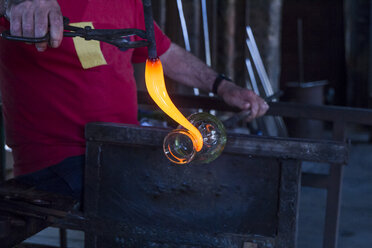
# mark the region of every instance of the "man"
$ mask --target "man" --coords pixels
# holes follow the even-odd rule
[[[135,28],[144,29],[143,7],[140,0],[115,0],[109,1],[88,0],[0,0],[0,10],[8,20],[3,19],[1,25],[10,29],[12,36],[41,37],[50,32],[50,50],[47,43],[36,44],[36,49],[28,44],[0,40],[0,75],[7,144],[13,149],[15,175],[24,175],[17,179],[24,182],[38,185],[38,188],[71,195],[79,199],[80,195],[85,148],[84,127],[87,122],[99,121],[137,124],[137,108],[136,89],[131,63],[144,62],[147,57],[147,48],[131,49],[120,53],[115,46],[104,43],[99,44],[68,38],[63,39],[63,22],[62,13],[75,25],[85,26],[90,25],[95,28]],[[261,116],[269,109],[267,103],[251,91],[242,88],[226,80],[218,80],[218,74],[183,49],[173,43],[155,26],[155,32],[158,54],[163,64],[165,75],[181,83],[207,91],[212,91],[215,82],[221,81],[216,89],[218,94],[228,104],[252,111],[251,119]]]

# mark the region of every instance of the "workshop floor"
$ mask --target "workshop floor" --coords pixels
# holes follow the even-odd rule
[[[338,248],[368,248],[372,247],[372,145],[366,143],[352,144],[349,164],[344,171],[343,199],[342,204],[340,224],[340,235]],[[298,248],[322,248],[322,236],[325,212],[326,194],[324,190],[309,188],[302,188],[300,209],[299,226]],[[58,230],[54,228],[48,228],[26,241],[42,244],[53,245],[58,245]],[[68,248],[79,248],[84,246],[84,236],[82,232],[72,231],[68,231]],[[323,173],[327,173],[327,166],[305,163],[302,170]]]
[[[351,149],[350,164],[344,168],[344,178],[340,221],[339,242],[338,248],[368,248],[372,247],[372,144],[354,144]],[[298,248],[322,248],[323,231],[326,201],[326,192],[320,189],[306,188],[302,188],[300,210]],[[304,170],[312,171],[316,170],[320,172],[325,170],[314,165],[304,165]]]

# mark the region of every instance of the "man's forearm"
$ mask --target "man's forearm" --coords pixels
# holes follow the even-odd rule
[[[172,44],[168,51],[160,57],[162,62],[165,74],[170,78],[176,81],[191,87],[195,87],[208,92],[211,92],[214,81],[217,77],[217,73],[209,67],[196,57],[184,50],[184,49],[173,43]]]
[[[160,57],[162,61],[165,74],[172,79],[189,86],[198,88],[210,92],[213,90],[213,86],[218,74],[200,60],[180,47],[174,44],[172,44],[169,50]],[[268,106],[266,102],[252,91],[238,86],[231,82],[223,79],[219,84],[217,91],[218,95],[229,105],[238,107],[244,110],[250,110],[250,115],[248,121],[261,116],[268,110]]]
[[[6,11],[6,5],[5,7],[6,3],[6,0],[0,0],[0,16],[4,16]]]

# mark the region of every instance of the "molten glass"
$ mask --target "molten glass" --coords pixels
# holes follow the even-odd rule
[[[188,130],[190,137],[193,146],[197,152],[201,151],[203,147],[203,139],[202,135],[198,129],[188,121],[172,102],[167,92],[164,80],[163,68],[161,62],[159,58],[153,59],[148,58],[146,62],[145,78],[146,84],[147,89],[151,97],[160,108],[168,115],[174,120]]]
[[[208,163],[214,160],[222,153],[227,141],[225,129],[222,123],[214,116],[207,113],[196,113],[188,117],[188,120],[201,132],[203,139],[203,146],[202,150],[197,152],[193,146],[192,141],[192,135],[186,130],[179,126],[178,129],[174,130],[167,135],[164,140],[163,147],[164,152],[170,161],[177,164],[186,164],[191,162],[198,163]]]

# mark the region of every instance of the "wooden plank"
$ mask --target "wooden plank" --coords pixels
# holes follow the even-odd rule
[[[296,118],[313,119],[327,121],[344,121],[347,123],[353,123],[367,125],[372,125],[372,110],[368,109],[323,105],[315,105],[298,103],[278,102],[269,102],[270,108],[267,114],[268,115]],[[182,108],[192,108],[196,109],[200,108],[208,110],[213,108],[217,110],[224,111],[239,112],[239,109],[226,105],[221,99],[208,97],[177,95],[170,95],[176,106],[180,106]],[[155,105],[149,97],[147,92],[138,92],[138,100],[139,104]]]
[[[62,247],[52,246],[47,245],[35,244],[27,243],[24,243],[20,244],[12,248],[60,248]]]
[[[339,232],[339,221],[341,206],[341,201],[343,177],[343,166],[335,165],[330,167],[330,171],[328,184],[327,191],[327,199],[326,212],[324,232],[323,239],[323,248],[336,248],[338,240]],[[333,135],[334,139],[339,140],[344,140],[345,136],[345,122],[342,121],[334,123],[333,131]]]
[[[288,160],[282,162],[281,168],[282,170],[280,183],[280,195],[279,210],[278,233],[276,245],[276,248],[293,248],[297,247],[298,217],[299,203],[300,189],[301,185],[300,180],[301,168],[300,161],[294,160]]]
[[[318,162],[324,162],[342,164],[346,164],[348,157],[348,147],[345,143],[332,141],[306,140],[288,138],[268,137],[238,134],[229,134],[227,143],[224,153],[239,154],[258,157],[266,157],[284,159],[294,159]],[[104,142],[122,144],[152,146],[162,146],[164,137],[169,133],[170,129],[142,127],[122,124],[104,123],[89,123],[86,128],[86,137],[88,141]]]
[[[92,217],[96,214],[98,207],[98,200],[100,185],[101,175],[100,177],[101,157],[102,152],[101,144],[93,142],[87,142],[87,147],[86,162],[84,180],[84,214],[88,219]],[[88,228],[85,232],[85,239],[84,248],[97,248],[97,231],[93,231]],[[88,179],[90,183],[86,183]]]
[[[0,186],[0,214],[2,218],[0,222],[0,241],[1,247],[12,247],[42,230],[50,225],[52,220],[55,219],[64,218],[70,210],[74,208],[76,201],[68,197],[42,191],[36,190],[31,186],[25,185],[18,183],[14,180],[8,180]]]

